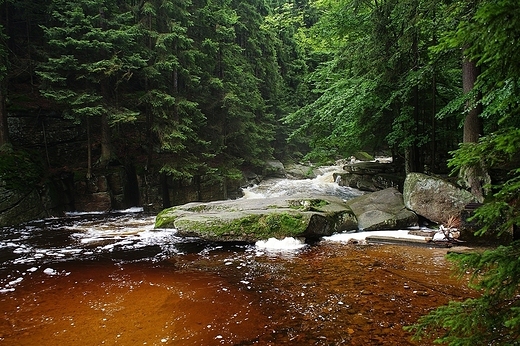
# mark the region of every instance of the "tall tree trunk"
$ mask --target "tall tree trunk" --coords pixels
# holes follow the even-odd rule
[[[145,169],[147,170],[151,168],[153,160],[153,132],[152,128],[154,119],[150,102],[147,102],[145,107],[146,123],[146,134],[147,156],[147,161]],[[145,93],[148,94],[150,93],[150,82],[148,76],[145,75]],[[153,51],[153,42],[152,37],[150,34],[148,37],[147,47],[149,51]],[[152,16],[148,15],[146,18],[148,22],[148,28],[149,32],[152,32]]]
[[[464,123],[463,136],[463,143],[476,143],[482,133],[482,122],[479,116],[482,111],[482,105],[473,103],[478,102],[481,97],[482,96],[478,95],[474,102],[468,102],[466,105],[466,112],[467,112]],[[462,65],[463,79],[463,92],[468,93],[472,91],[474,87],[479,74],[479,69],[476,65],[476,63],[465,58]]]
[[[0,80],[0,148],[4,145],[9,144],[9,135],[7,119],[6,100],[7,87],[6,86],[7,82],[7,78],[5,77]]]
[[[108,114],[104,113],[101,117],[101,149],[100,164],[103,166],[109,164],[112,159],[113,152],[111,142],[110,128],[108,120]]]
[[[8,28],[8,8],[7,3],[4,3],[5,8],[2,8],[2,12],[0,18],[0,35],[2,47],[0,47],[1,62],[4,66],[5,70],[0,72],[0,147],[9,144],[9,135],[7,118],[8,116],[6,106],[7,89],[7,85],[8,54],[9,50],[8,45],[8,40],[6,36],[4,36],[4,28]]]
[[[420,120],[419,97],[419,87],[417,83],[413,86],[412,95],[412,99],[411,101],[413,109],[413,115],[414,123],[412,136],[414,138],[412,146],[406,156],[410,162],[409,165],[410,172],[423,172],[423,166],[420,153],[418,144],[420,133]],[[419,67],[418,34],[416,30],[413,33],[412,47],[411,47],[413,56],[412,65],[412,70],[417,71]],[[416,12],[414,18],[417,15]]]
[[[90,179],[92,176],[92,148],[90,128],[90,121],[89,116],[86,117],[87,137],[87,179]]]
[[[482,111],[482,107],[479,102],[482,95],[478,94],[475,98],[467,102],[466,107],[466,114],[463,131],[463,143],[477,143],[483,131],[481,118],[479,116]],[[487,174],[481,165],[477,166],[469,166],[462,169],[462,176],[464,180],[471,192],[479,201],[483,201],[484,195],[483,186],[483,182],[486,178]],[[474,61],[471,61],[465,57],[463,61],[462,69],[463,77],[463,89],[464,93],[468,93],[472,92],[480,72],[478,67]]]
[[[432,172],[436,171],[437,166],[436,159],[437,152],[436,135],[436,116],[437,108],[436,104],[437,100],[436,94],[437,86],[437,79],[436,64],[434,60],[432,67],[432,100],[431,123],[431,135],[430,139],[431,143],[430,164],[430,171]],[[436,26],[434,26],[432,36],[432,45],[435,46],[437,45],[437,39]],[[433,17],[435,22],[437,21],[436,10],[437,3],[434,0],[433,11]]]
[[[436,128],[436,91],[437,87],[436,76],[435,66],[434,64],[432,75],[432,101],[431,124],[431,139],[430,137],[431,142],[430,165],[430,169],[432,172],[436,170],[436,157],[437,153],[436,134],[437,129]]]
[[[113,153],[111,142],[111,138],[110,127],[108,119],[108,115],[105,111],[101,117],[101,154],[99,162],[102,166],[108,165],[112,159]],[[101,87],[101,91],[105,104],[111,104],[113,100],[111,96],[110,89],[110,77],[106,77],[100,81]],[[99,12],[102,19],[101,27],[103,31],[107,31],[106,22],[105,23],[106,16],[104,10],[100,8]]]

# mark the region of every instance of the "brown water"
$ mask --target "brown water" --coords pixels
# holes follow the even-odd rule
[[[447,250],[393,245],[358,246],[339,243],[323,242],[291,254],[264,254],[244,245],[241,250],[219,247],[167,256],[159,260],[115,260],[106,256],[52,262],[52,272],[44,272],[45,264],[26,271],[14,290],[6,290],[0,294],[0,308],[3,312],[0,322],[0,345],[303,345],[428,345],[432,342],[412,343],[402,327],[415,322],[419,316],[448,301],[463,299],[473,294],[464,283],[452,277],[450,266],[444,259]]]

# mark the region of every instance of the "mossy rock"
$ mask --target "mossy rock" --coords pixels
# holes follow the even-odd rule
[[[246,199],[230,201],[221,201],[205,203],[192,203],[163,210],[156,218],[155,228],[176,228],[180,236],[197,236],[208,240],[227,241],[254,241],[271,238],[298,237],[314,238],[326,235],[330,235],[339,229],[345,230],[345,220],[352,220],[352,214],[341,199],[335,197],[313,198],[281,198],[251,199]]]
[[[374,157],[368,153],[364,151],[359,151],[355,153],[353,155],[357,160],[362,161],[373,161],[374,159]]]
[[[280,212],[260,213],[253,213],[235,212],[217,216],[214,214],[198,214],[185,217],[178,219],[175,225],[180,235],[185,236],[198,236],[205,239],[223,241],[255,241],[261,239],[267,239],[272,237],[279,238],[290,236],[296,237],[301,236],[305,233],[311,215],[306,215],[299,213]]]

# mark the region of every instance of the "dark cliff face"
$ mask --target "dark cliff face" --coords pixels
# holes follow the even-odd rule
[[[159,168],[146,166],[146,156],[143,151],[131,151],[125,143],[127,137],[129,142],[140,135],[134,126],[120,130],[120,139],[115,146],[117,160],[104,168],[94,164],[91,178],[87,178],[87,134],[85,126],[64,118],[56,111],[30,110],[25,112],[13,112],[9,114],[8,122],[12,147],[0,159],[6,164],[8,155],[11,161],[8,175],[0,171],[0,226],[13,225],[36,219],[62,215],[68,211],[81,211],[85,212],[118,210],[139,206],[150,212],[158,212],[164,208],[193,201],[208,201],[240,197],[240,186],[245,183],[241,180],[230,180],[222,177],[206,176],[197,176],[190,179],[176,180],[159,173]],[[92,154],[95,161],[100,152],[99,138],[92,137]],[[99,125],[92,120],[93,134]],[[22,159],[15,153],[24,153]],[[0,170],[7,170],[0,165]]]
[[[52,111],[29,111],[27,112],[20,112],[10,113],[8,118],[9,136],[11,142],[14,148],[20,148],[33,153],[37,154],[43,165],[49,169],[55,169],[59,170],[65,168],[79,166],[87,160],[87,138],[85,128],[79,124],[75,124],[72,120],[64,119],[59,113]]]

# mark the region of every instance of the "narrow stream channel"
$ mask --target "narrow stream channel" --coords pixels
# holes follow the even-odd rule
[[[450,300],[464,299],[472,294],[465,283],[454,279],[445,258],[446,249],[389,245],[358,246],[339,241],[325,240],[315,244],[288,243],[278,249],[243,243],[227,244],[203,242],[195,238],[178,238],[173,230],[153,230],[154,217],[136,209],[118,213],[85,215],[73,213],[67,217],[34,222],[18,228],[3,228],[0,233],[0,307],[3,314],[0,323],[0,345],[323,345],[428,345],[432,342],[412,343],[402,327],[416,321],[419,316]]]

